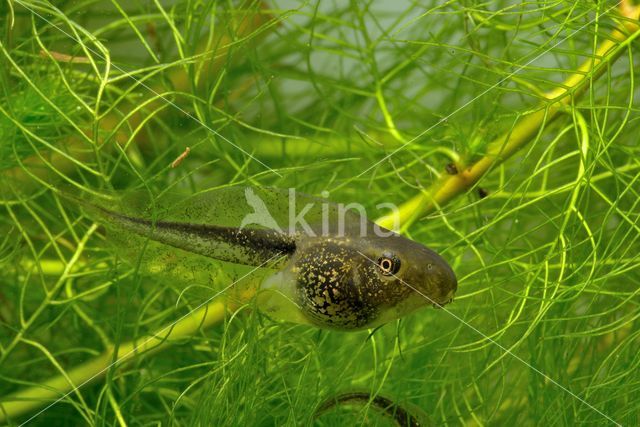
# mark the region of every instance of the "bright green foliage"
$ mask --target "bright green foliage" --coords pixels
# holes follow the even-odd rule
[[[374,218],[380,202],[401,204],[438,179],[450,161],[462,168],[482,157],[488,143],[503,134],[589,58],[620,21],[615,1],[284,2],[138,1],[10,1],[0,6],[0,193],[0,397],[62,373],[108,350],[173,322],[246,273],[224,265],[208,270],[154,275],[126,254],[117,253],[100,228],[49,189],[64,183],[90,191],[142,189],[155,194],[165,191],[189,193],[231,184],[275,186],[317,195],[326,190],[334,201],[365,203]],[[173,345],[169,351],[141,357],[84,386],[32,420],[32,425],[157,425],[297,425],[311,423],[314,407],[337,392],[363,390],[394,397],[401,404],[419,406],[436,424],[504,425],[638,425],[640,414],[640,328],[640,160],[636,33],[622,48],[624,52],[554,122],[542,125],[536,138],[460,198],[410,225],[405,234],[443,254],[459,276],[457,300],[444,310],[424,310],[374,331],[348,334],[272,322],[245,305],[223,323]],[[316,425],[391,425],[370,407],[338,408],[315,421]],[[192,150],[178,167],[170,163],[188,147]],[[489,194],[480,199],[479,186]]]

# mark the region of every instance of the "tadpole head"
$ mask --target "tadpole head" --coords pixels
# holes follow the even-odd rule
[[[367,248],[367,257],[374,270],[369,274],[368,282],[374,289],[382,291],[375,295],[381,295],[379,317],[375,323],[380,324],[405,316],[418,309],[427,306],[441,308],[452,301],[457,289],[457,279],[452,269],[444,258],[434,251],[419,243],[398,235],[372,240]]]

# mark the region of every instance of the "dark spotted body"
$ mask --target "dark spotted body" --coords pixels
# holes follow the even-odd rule
[[[358,286],[358,269],[362,266],[353,262],[344,262],[353,256],[348,249],[332,242],[319,242],[309,250],[303,251],[296,263],[295,270],[298,276],[297,285],[298,298],[305,311],[313,321],[340,328],[358,327],[368,323],[372,319],[376,317],[376,306],[367,295],[369,290]]]
[[[407,286],[389,286],[389,282],[378,275],[376,265],[349,246],[343,239],[333,239],[326,241],[316,241],[300,249],[300,255],[296,261],[294,269],[298,276],[297,285],[298,300],[310,318],[316,323],[339,329],[351,329],[364,327],[375,320],[383,306],[392,306],[406,297],[411,291]]]
[[[436,253],[417,243],[396,234],[383,237],[335,236],[298,239],[294,256],[285,268],[290,270],[290,277],[294,277],[296,302],[310,322],[319,326],[337,329],[359,329],[376,326],[399,317],[427,304],[439,307],[450,302],[457,287],[455,276],[449,267]],[[380,258],[395,256],[400,264],[395,274],[384,274],[379,263]]]

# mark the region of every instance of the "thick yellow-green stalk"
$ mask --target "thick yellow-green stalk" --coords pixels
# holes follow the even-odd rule
[[[486,156],[461,170],[455,175],[444,174],[441,179],[400,206],[398,211],[378,219],[377,223],[385,227],[391,227],[395,224],[402,224],[406,226],[421,216],[437,209],[475,185],[485,173],[509,158],[537,135],[542,127],[558,117],[559,113],[577,97],[585,91],[591,82],[599,77],[605,71],[607,66],[617,59],[628,45],[640,35],[637,23],[626,20],[624,28],[614,31],[598,48],[594,55],[585,61],[579,68],[554,90],[544,95],[547,99],[534,111],[521,117],[515,126],[488,145]],[[638,20],[640,7],[629,7],[624,1],[622,11],[628,19]]]
[[[224,297],[220,297],[183,317],[174,324],[162,328],[152,335],[122,344],[115,349],[111,349],[96,357],[74,368],[43,382],[37,386],[31,386],[17,392],[1,398],[0,403],[0,422],[4,423],[10,420],[16,422],[15,418],[39,408],[53,403],[58,400],[62,401],[68,396],[73,399],[73,393],[76,389],[101,378],[111,369],[115,369],[127,362],[143,354],[149,354],[157,352],[173,344],[176,340],[180,340],[193,335],[200,329],[204,329],[219,323],[223,320],[228,307]]]

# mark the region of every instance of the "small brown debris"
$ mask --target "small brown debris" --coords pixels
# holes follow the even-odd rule
[[[445,166],[445,168],[446,172],[450,175],[457,175],[458,173],[458,169],[455,163],[451,162]]]
[[[186,147],[183,153],[178,156],[171,164],[171,168],[175,168],[181,164],[183,160],[187,157],[190,152],[190,147]]]
[[[160,41],[157,33],[157,29],[155,23],[153,22],[148,22],[146,25],[146,29],[148,37],[153,45],[154,48],[156,52],[160,52]]]
[[[89,58],[80,56],[73,56],[58,52],[41,50],[39,55],[44,58],[48,58],[50,57],[59,62],[89,64],[90,62]]]
[[[488,190],[485,189],[481,187],[478,187],[477,192],[478,192],[478,196],[482,199],[488,196],[489,193]]]

